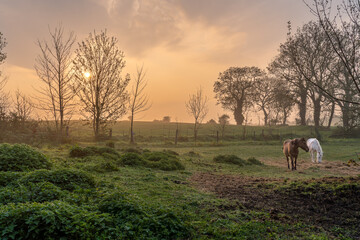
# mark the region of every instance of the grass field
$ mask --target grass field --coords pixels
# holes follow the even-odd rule
[[[40,151],[50,158],[52,165],[50,172],[61,169],[80,170],[94,178],[95,187],[79,188],[74,191],[64,190],[55,200],[42,202],[41,208],[47,211],[45,217],[43,212],[35,213],[28,218],[27,222],[38,221],[33,233],[33,239],[49,236],[54,232],[79,239],[251,239],[360,239],[360,168],[356,153],[360,151],[360,139],[330,139],[331,131],[325,130],[321,131],[324,154],[323,163],[319,164],[311,163],[309,154],[300,150],[297,172],[288,170],[281,143],[282,139],[291,135],[309,137],[314,135],[312,127],[278,127],[273,129],[258,127],[245,127],[249,135],[242,141],[243,127],[228,126],[227,136],[216,143],[216,126],[205,126],[201,129],[202,139],[195,145],[191,140],[191,124],[179,124],[181,135],[190,138],[175,145],[171,140],[177,124],[150,123],[140,122],[136,123],[138,141],[135,146],[129,145],[126,136],[127,122],[122,122],[113,126],[113,137],[116,153],[93,154],[85,157],[71,157],[69,153],[74,145],[104,147],[108,141],[94,143],[89,140],[92,132],[85,126],[72,124],[71,135],[83,141],[62,145],[42,144]],[[91,220],[85,220],[79,225],[72,217],[70,222],[84,234],[88,232],[90,237],[66,230],[53,228],[47,222],[56,221],[49,216],[54,213],[47,204],[53,203],[80,208],[86,217],[93,213]],[[146,163],[135,166],[124,164],[123,156],[129,151],[136,152],[145,158],[149,152],[166,152],[170,159],[177,159],[184,168],[179,170],[165,171]],[[16,192],[22,180],[20,179],[7,186],[1,185],[0,200],[0,213],[9,215],[34,201],[30,200],[19,201],[9,200],[5,190],[10,187]],[[219,155],[235,155],[242,159],[246,164],[216,163],[213,158]],[[111,211],[104,210],[104,204],[115,195],[119,193],[122,197],[111,203]],[[20,239],[19,235],[11,235],[7,228],[0,231],[4,239]],[[0,226],[16,225],[15,221],[4,223],[6,217],[0,218]],[[253,157],[260,161],[262,165],[250,164],[245,160]],[[93,222],[103,218],[102,222],[94,232],[91,227],[97,225]],[[356,160],[354,164],[347,164],[350,159]],[[26,171],[25,176],[31,175],[33,171]],[[11,201],[15,202],[9,211]],[[22,218],[29,216],[22,212]],[[263,128],[265,137],[261,137]],[[118,223],[115,227],[111,222]],[[119,202],[125,203],[119,207]]]

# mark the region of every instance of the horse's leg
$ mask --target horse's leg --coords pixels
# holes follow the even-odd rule
[[[315,162],[314,155],[314,151],[311,150],[310,155],[311,153],[311,159],[314,164]]]
[[[290,157],[286,156],[287,159],[288,169],[290,169],[289,162],[289,158]]]
[[[298,156],[293,157],[296,159],[294,159],[295,161],[295,170],[298,170],[296,168],[297,162],[297,158]]]
[[[293,156],[290,156],[291,160],[291,170],[294,170],[294,167]]]

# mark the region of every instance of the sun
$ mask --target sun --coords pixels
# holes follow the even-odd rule
[[[91,76],[90,72],[84,72],[84,76],[85,78],[89,78]]]

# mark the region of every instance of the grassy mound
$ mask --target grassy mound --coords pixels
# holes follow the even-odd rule
[[[263,165],[263,163],[256,159],[257,158],[252,157],[245,160],[235,155],[218,155],[214,157],[213,160],[218,163],[223,163],[232,164],[240,166],[251,165]]]
[[[43,203],[35,203],[9,204],[0,206],[0,234],[2,239],[117,239],[114,229],[113,220],[110,215],[96,212],[90,212],[79,207],[58,201]]]
[[[120,157],[121,164],[131,166],[140,166],[163,170],[166,171],[181,170],[185,169],[184,167],[176,156],[174,155],[163,152],[146,152],[141,155],[137,153],[131,152],[127,152],[129,153],[126,153]]]
[[[187,239],[189,236],[189,232],[181,221],[174,213],[169,210],[161,210],[145,209],[134,202],[129,200],[123,194],[115,193],[105,198],[99,205],[99,209],[101,212],[108,213],[114,216],[116,226],[121,233],[120,238],[129,239]]]
[[[239,157],[235,155],[218,155],[213,158],[213,159],[215,162],[220,163],[234,164],[239,166],[243,166],[247,164],[247,162]]]
[[[32,172],[25,176],[20,179],[20,183],[26,183],[30,182],[35,183],[47,181],[61,188],[62,189],[72,191],[78,188],[93,188],[95,185],[95,181],[93,177],[87,173],[82,171],[77,170],[65,169],[61,169],[59,170],[55,170],[51,171],[47,170],[39,170]]]
[[[23,176],[27,174],[23,172],[0,172],[0,187],[4,187],[8,185],[10,185],[15,182]]]
[[[0,203],[4,204],[13,203],[36,202],[44,202],[58,200],[64,195],[60,188],[51,183],[47,182],[41,182],[37,183],[28,183],[25,185],[20,185],[16,187],[12,186],[10,187],[0,188]]]
[[[83,148],[78,146],[75,146],[71,148],[69,153],[70,157],[78,157],[80,158],[88,156],[104,155],[109,154],[119,157],[120,155],[116,150],[110,147],[94,147],[96,146],[87,147]]]
[[[50,169],[51,165],[46,156],[37,150],[27,145],[23,144],[16,144],[12,145],[8,144],[0,144],[0,171],[26,171],[38,169]]]
[[[149,152],[151,153],[146,153],[145,152],[144,157],[147,161],[149,167],[151,168],[158,169],[166,171],[179,170],[184,170],[185,168],[181,163],[177,157],[175,155],[163,152]]]

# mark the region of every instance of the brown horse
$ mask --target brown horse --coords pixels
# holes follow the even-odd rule
[[[290,140],[292,139],[285,140],[283,144],[283,151],[287,159],[288,167],[288,169],[290,169],[289,160],[289,156],[291,160],[291,170],[296,170],[296,166],[298,154],[299,153],[298,149],[299,147],[308,152],[309,150],[308,146],[307,146],[305,138],[297,138]]]

